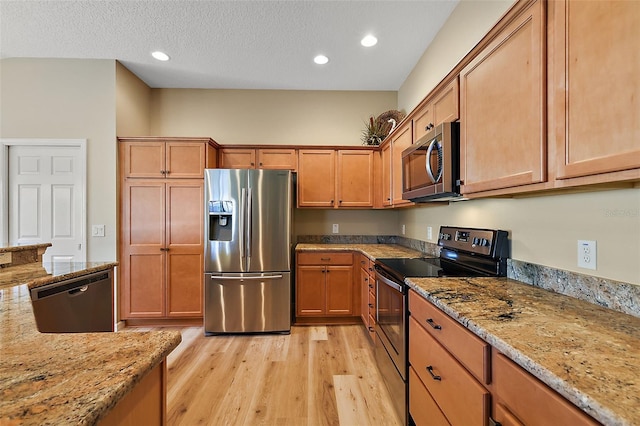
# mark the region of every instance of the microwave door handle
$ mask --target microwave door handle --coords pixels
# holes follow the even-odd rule
[[[434,176],[433,172],[431,168],[431,162],[430,160],[432,152],[437,143],[437,139],[434,138],[430,143],[427,150],[425,158],[425,167],[427,174],[429,177],[432,183],[437,183],[437,179]]]

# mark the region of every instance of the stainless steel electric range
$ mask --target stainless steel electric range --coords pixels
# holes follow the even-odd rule
[[[375,263],[376,283],[376,345],[375,354],[376,362],[391,395],[396,409],[405,425],[409,420],[407,398],[408,388],[408,331],[407,286],[404,281],[409,277],[459,277],[506,276],[506,266],[509,250],[508,232],[499,230],[443,226],[440,230],[438,244],[441,248],[440,256],[436,258],[388,258],[377,259]]]

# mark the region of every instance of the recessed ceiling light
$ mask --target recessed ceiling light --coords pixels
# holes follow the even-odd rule
[[[323,65],[327,63],[328,63],[329,60],[327,56],[323,55],[317,55],[314,59],[314,61],[316,64]]]
[[[170,59],[168,55],[166,53],[159,51],[153,51],[151,55],[156,59],[160,61],[167,61]]]
[[[361,40],[361,45],[365,47],[371,47],[377,44],[377,40],[378,41],[376,37],[370,34],[366,36]]]

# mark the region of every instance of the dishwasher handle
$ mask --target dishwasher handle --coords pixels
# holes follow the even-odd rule
[[[66,280],[35,288],[31,290],[31,299],[34,301],[66,292],[71,296],[81,295],[88,290],[88,286],[95,283],[111,279],[108,271],[104,271],[77,278],[79,279]]]

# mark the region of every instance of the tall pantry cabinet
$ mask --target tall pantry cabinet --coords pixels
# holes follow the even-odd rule
[[[216,144],[211,139],[138,137],[134,138],[119,138],[120,204],[120,318],[124,320],[150,320],[198,318],[202,317],[202,292],[204,239],[203,204],[204,169],[216,167]]]

